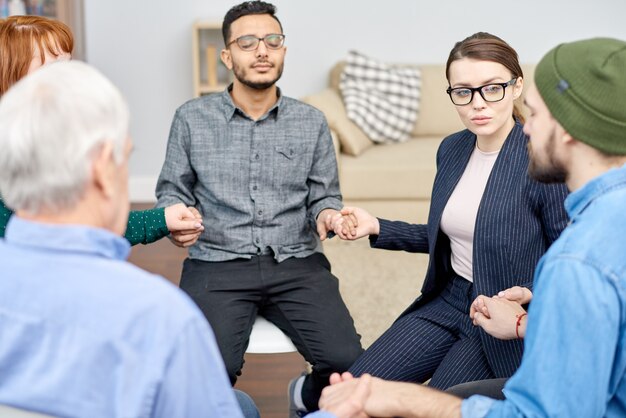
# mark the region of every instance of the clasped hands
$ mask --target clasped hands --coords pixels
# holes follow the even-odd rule
[[[167,227],[171,234],[170,237],[172,243],[183,248],[193,245],[197,240],[204,229],[202,216],[196,208],[192,207],[188,207],[181,203],[178,203],[165,208],[165,218]]]
[[[524,337],[526,329],[526,318],[520,318],[520,316],[526,313],[522,305],[529,303],[532,298],[532,292],[528,289],[520,286],[516,286],[500,292],[496,295],[492,297],[481,295],[476,298],[472,304],[470,310],[470,316],[473,320],[473,324],[482,328],[489,334],[499,339],[515,339],[519,336]]]
[[[323,240],[327,237],[327,233],[332,231],[343,240],[355,240],[368,235],[377,235],[379,232],[379,226],[378,219],[361,208],[346,206],[339,211],[328,209],[323,210],[318,217],[317,229],[321,239]]]
[[[359,378],[354,378],[349,372],[341,373],[333,373],[330,378],[331,385],[324,388],[319,404],[321,410],[332,413],[339,418],[353,418],[386,417],[395,416],[394,412],[396,408],[396,390],[402,390],[404,383],[385,381],[365,374]]]

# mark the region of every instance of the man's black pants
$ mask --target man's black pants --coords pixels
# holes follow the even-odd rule
[[[208,262],[188,258],[184,263],[180,286],[199,306],[213,329],[231,381],[233,386],[243,367],[244,355],[255,318],[260,314],[280,328],[292,341],[302,355],[313,367],[313,371],[305,380],[302,392],[303,401],[308,410],[316,410],[322,389],[327,386],[330,373],[346,371],[363,351],[351,317],[339,293],[338,280],[330,273],[330,265],[324,254],[317,253],[305,258],[290,258],[280,263],[276,262],[272,255],[254,256],[250,259],[239,259],[223,262]]]

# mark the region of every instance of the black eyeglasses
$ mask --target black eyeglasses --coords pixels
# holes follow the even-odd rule
[[[253,35],[245,35],[237,38],[226,45],[227,47],[235,43],[244,51],[253,51],[257,49],[259,45],[260,41],[263,41],[267,48],[274,50],[280,49],[284,45],[285,35],[281,34],[269,34],[263,37],[257,37]]]
[[[492,83],[477,87],[467,87],[453,88],[449,87],[446,91],[454,105],[461,106],[469,104],[473,99],[474,93],[478,92],[483,99],[487,102],[497,102],[502,100],[505,96],[506,87],[514,84],[518,78],[516,77],[505,83]]]

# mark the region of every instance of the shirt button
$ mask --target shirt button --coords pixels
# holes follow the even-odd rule
[[[253,187],[253,191],[254,189],[256,191],[258,188],[255,184]]]
[[[261,210],[260,210],[257,212],[259,216],[262,215],[263,211]]]
[[[256,239],[255,237],[255,242],[258,244],[260,241],[261,240],[257,237]]]
[[[259,160],[260,157],[259,154],[256,154],[255,157],[256,160]]]

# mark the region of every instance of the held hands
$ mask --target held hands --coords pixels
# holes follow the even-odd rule
[[[342,223],[348,234],[356,234],[357,219],[354,216],[348,215],[343,216],[339,211],[329,208],[321,211],[317,218],[317,231],[321,240],[326,240],[328,232],[334,232],[339,235],[332,225],[333,219],[342,218]],[[340,234],[341,239],[347,239],[342,236]]]
[[[528,304],[532,298],[532,292],[528,288],[517,286],[515,286],[499,292],[494,298],[502,298],[511,301],[516,302],[521,305]],[[482,300],[485,296],[480,295],[473,303],[470,309],[470,317],[473,318],[474,312],[478,311],[488,317],[490,316],[487,308]]]
[[[341,239],[348,240],[355,240],[362,237],[370,235],[378,235],[380,230],[378,219],[363,209],[356,207],[344,207],[339,214],[336,214],[331,220],[331,228]]]
[[[526,312],[518,302],[501,297],[495,296],[490,298],[482,295],[476,298],[471,307],[470,312],[470,316],[473,320],[473,324],[482,328],[490,335],[499,339],[514,339],[525,336],[526,324],[526,317],[519,317]]]
[[[319,404],[321,410],[332,413],[339,418],[366,418],[370,416],[365,413],[365,404],[370,393],[371,382],[372,378],[367,374],[359,379],[353,378],[351,374],[346,372],[341,375],[334,373],[330,378],[331,386],[326,387],[323,391]]]
[[[165,216],[167,228],[171,233],[171,242],[180,247],[189,247],[195,243],[204,229],[202,217],[198,210],[192,207],[186,207],[182,202],[165,208]]]
[[[319,404],[321,410],[335,413],[339,418],[350,417],[381,417],[404,416],[419,416],[419,407],[414,403],[423,404],[434,395],[438,395],[436,391],[421,385],[411,383],[387,381],[365,374],[359,378],[354,378],[349,372],[341,373],[333,373],[330,378],[331,385],[324,388]],[[344,415],[338,414],[334,408],[342,404],[350,407]],[[460,411],[460,400],[446,394],[447,399],[443,400],[446,405],[457,401]],[[423,416],[450,416],[443,414],[431,413]]]

